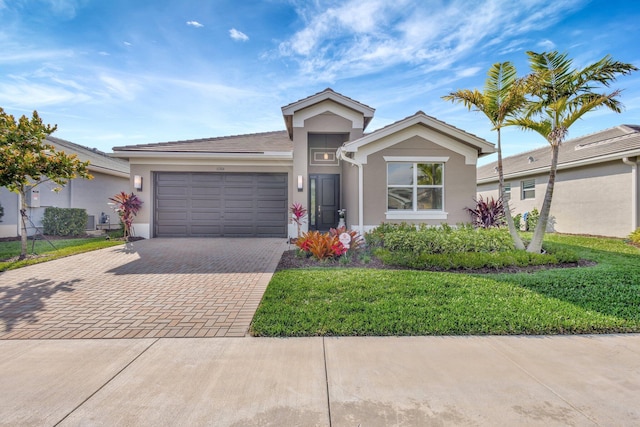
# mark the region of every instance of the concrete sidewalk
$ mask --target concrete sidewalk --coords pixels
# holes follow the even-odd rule
[[[640,425],[640,335],[608,335],[600,336],[508,337],[378,337],[277,339],[251,338],[202,339],[198,338],[154,338],[119,340],[0,340],[0,425],[107,425],[308,426],[541,425],[611,426]]]

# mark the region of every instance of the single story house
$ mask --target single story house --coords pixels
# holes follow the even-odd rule
[[[58,187],[55,183],[45,182],[34,187],[27,196],[28,206],[27,213],[33,223],[37,227],[42,227],[42,218],[47,207],[70,208],[79,208],[86,209],[88,216],[87,230],[94,230],[102,223],[111,223],[114,228],[118,227],[119,219],[108,203],[108,198],[122,191],[128,191],[130,187],[129,178],[129,166],[127,160],[114,158],[96,149],[89,148],[58,138],[48,136],[45,142],[55,147],[55,151],[62,151],[68,154],[74,154],[81,160],[90,162],[89,171],[95,177],[91,180],[83,179],[76,179],[69,181],[58,193],[52,190]],[[15,237],[21,235],[20,204],[19,195],[0,186],[0,204],[3,208],[4,215],[0,220],[0,237]],[[36,230],[28,224],[28,235],[34,234]]]
[[[285,130],[253,134],[160,143],[115,147],[113,155],[128,160],[134,180],[140,184],[137,191],[144,204],[134,223],[135,233],[141,237],[216,236],[296,236],[296,227],[291,224],[288,208],[294,203],[300,203],[309,210],[303,230],[327,230],[339,223],[338,210],[346,209],[346,223],[349,228],[364,231],[386,222],[417,222],[437,225],[444,222],[453,224],[470,220],[464,208],[474,203],[477,158],[495,151],[493,144],[420,112],[368,134],[363,133],[374,116],[375,109],[329,89],[320,92],[282,107]]]
[[[640,178],[638,174],[638,164],[640,160],[640,125],[621,125],[567,141],[560,146],[556,180],[550,214],[549,230],[563,233],[626,237],[640,225]],[[545,147],[504,158],[503,163],[505,182],[505,191],[514,214],[528,212],[534,208],[541,209],[547,185],[551,158],[551,150],[549,145]],[[497,162],[479,167],[477,175],[478,196],[498,198]]]

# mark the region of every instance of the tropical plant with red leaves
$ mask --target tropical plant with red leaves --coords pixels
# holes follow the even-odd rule
[[[128,194],[124,192],[122,192],[108,199],[115,204],[115,210],[123,224],[124,228],[124,239],[128,241],[129,237],[132,236],[132,225],[134,218],[140,210],[143,203],[138,196],[133,193]]]
[[[476,206],[472,208],[465,208],[471,215],[473,225],[478,228],[486,228],[499,227],[505,225],[505,217],[503,204],[501,198],[495,199],[491,197],[486,200],[484,200],[481,195],[477,200],[473,200],[476,202]]]
[[[290,207],[290,211],[292,215],[292,220],[297,226],[297,237],[300,238],[301,232],[301,226],[305,221],[305,217],[307,214],[307,209],[303,207],[301,203],[296,202]]]

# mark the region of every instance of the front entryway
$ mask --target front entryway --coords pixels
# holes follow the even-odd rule
[[[326,231],[337,226],[339,220],[338,211],[340,208],[340,175],[336,174],[313,174],[309,176],[309,226],[310,230]]]

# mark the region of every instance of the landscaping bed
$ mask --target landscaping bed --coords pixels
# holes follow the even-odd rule
[[[540,267],[536,270],[463,272],[440,272],[382,268],[373,259],[366,265],[341,265],[337,261],[334,268],[320,268],[307,259],[298,259],[290,252],[284,255],[280,267],[290,266],[295,268],[281,269],[274,274],[253,320],[250,332],[256,336],[462,335],[477,334],[566,334],[640,332],[640,250],[619,239],[594,238],[578,236],[547,235],[547,242],[560,249],[574,252],[582,261],[572,268],[554,268]]]

